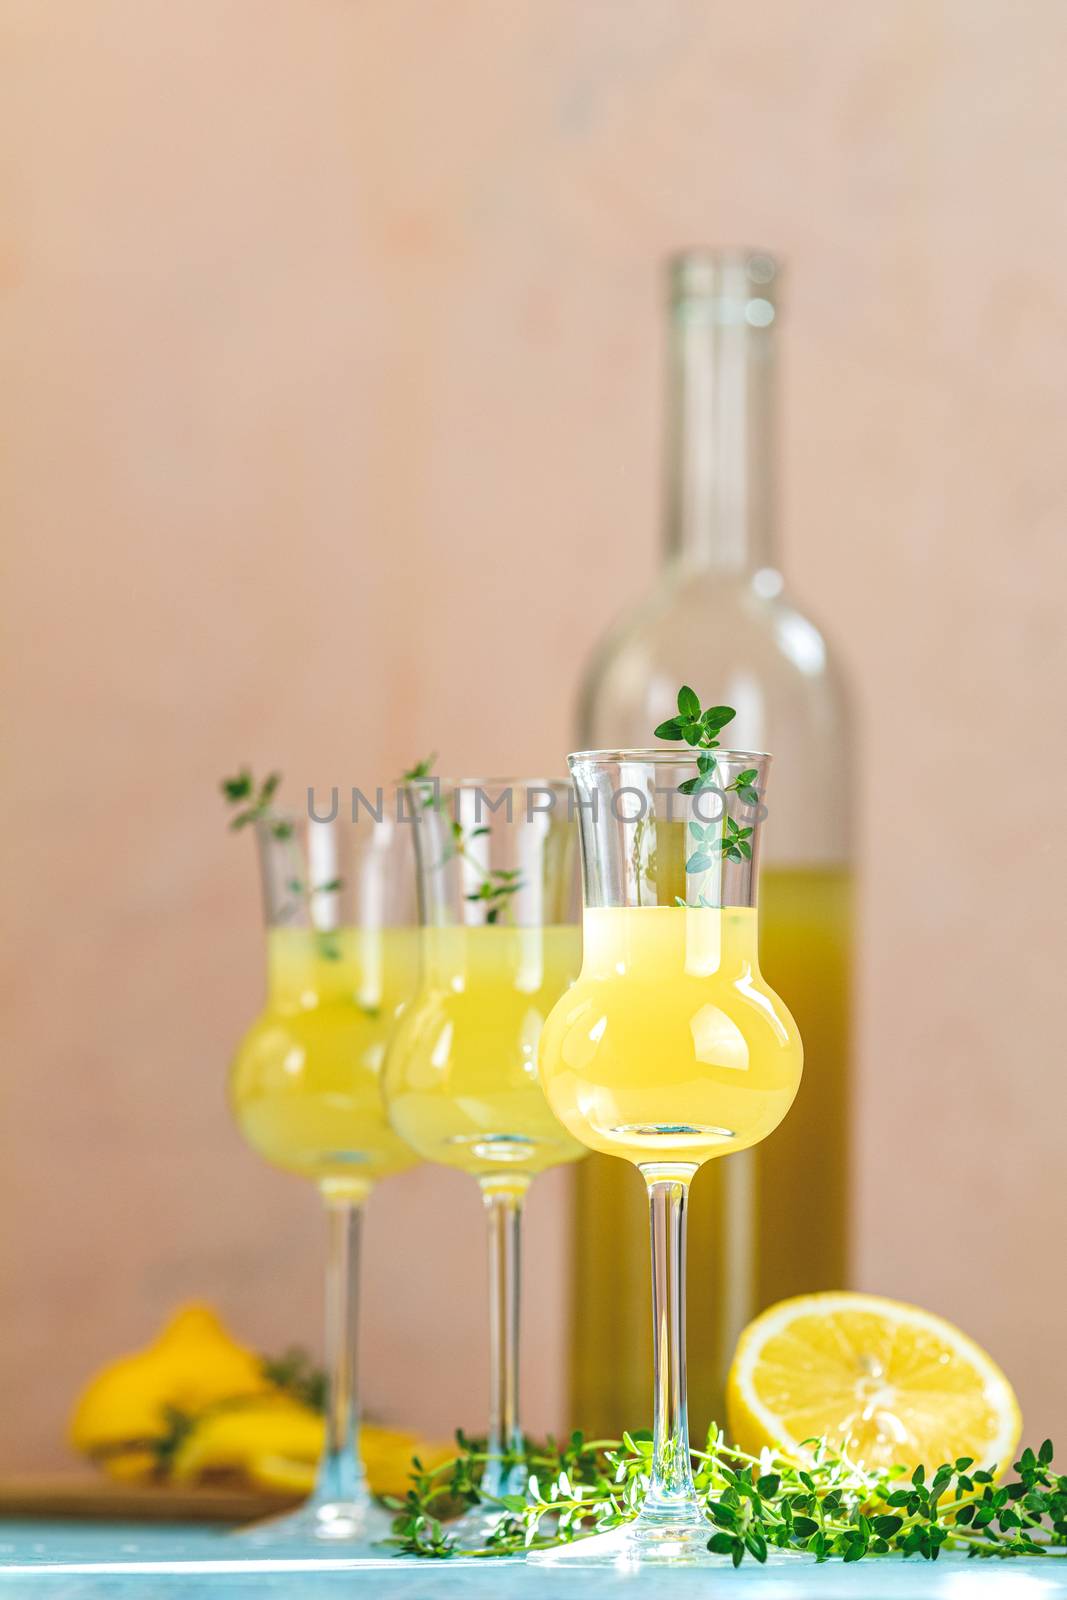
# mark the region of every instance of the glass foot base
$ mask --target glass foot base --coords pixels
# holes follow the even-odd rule
[[[388,1554],[388,1549],[379,1544],[391,1534],[394,1514],[369,1501],[343,1502],[312,1502],[297,1510],[239,1530],[238,1535],[245,1544],[271,1549],[329,1545],[363,1549],[377,1555]]]
[[[481,1550],[492,1531],[509,1514],[499,1506],[487,1503],[472,1507],[458,1517],[444,1524],[444,1531],[452,1539],[457,1550]]]
[[[571,1567],[608,1567],[623,1571],[644,1566],[730,1566],[730,1558],[707,1550],[708,1540],[716,1530],[710,1520],[683,1518],[639,1518],[633,1522],[602,1534],[591,1535],[551,1549],[531,1551],[526,1558],[528,1564]]]

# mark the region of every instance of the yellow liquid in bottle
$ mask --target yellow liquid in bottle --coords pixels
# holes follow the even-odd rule
[[[739,1331],[756,1312],[789,1295],[848,1285],[848,1138],[850,1095],[849,1008],[852,887],[848,868],[769,867],[760,870],[759,915],[760,969],[795,1017],[804,1045],[804,1079],[794,1104],[773,1137],[724,1163],[708,1163],[690,1190],[688,1249],[689,1395],[694,1437],[713,1419],[723,1421],[723,1384]],[[616,1436],[621,1428],[648,1424],[652,1383],[647,1203],[643,1182],[620,1163],[596,1154],[575,1172],[577,1216],[573,1270],[574,1326],[571,1414],[576,1425],[595,1435]],[[615,1243],[609,1253],[601,1244],[609,1233]]]
[[[423,1158],[487,1178],[525,1181],[545,1168],[582,1157],[585,1150],[568,1136],[548,1107],[538,1075],[537,1050],[545,1016],[578,972],[581,934],[577,926],[518,927],[481,925],[426,928],[423,934],[423,970],[418,992],[400,1020],[390,1048],[384,1081],[392,1126]]]
[[[587,909],[582,972],[549,1019],[542,1041],[541,1072],[550,1105],[571,1134],[587,1146],[641,1165],[684,1164],[693,1166],[760,1142],[783,1120],[799,1085],[802,1061],[800,1037],[788,1011],[760,977],[756,950],[757,924],[754,909],[655,907]]]
[[[803,1091],[776,1137],[756,1153],[756,1229],[753,1295],[758,1310],[786,1296],[848,1286],[850,1058],[849,1053],[852,916],[852,883],[848,869],[771,869],[760,873],[760,958],[763,971],[789,1004],[804,1039],[806,1072]]]
[[[246,1141],[271,1163],[312,1180],[331,1193],[359,1198],[373,1182],[411,1166],[417,1159],[388,1124],[381,1096],[379,1074],[399,1006],[413,993],[417,973],[418,929],[402,927],[381,929],[343,928],[326,933],[307,929],[272,928],[268,932],[268,1006],[239,1046],[229,1082],[233,1113]]]

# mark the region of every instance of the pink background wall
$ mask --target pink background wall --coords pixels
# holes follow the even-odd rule
[[[682,243],[754,241],[787,257],[783,538],[786,573],[841,648],[864,722],[861,1074],[857,1136],[858,1283],[948,1312],[1007,1364],[1036,1435],[1067,1431],[1067,1294],[1051,1256],[1064,1224],[1065,1085],[1061,1014],[1067,875],[1062,840],[1067,364],[1064,179],[1067,12],[1060,0],[737,6],[689,0],[491,4],[489,0],[0,0],[0,293],[8,762],[1,794],[8,920],[0,1120],[2,1465],[56,1464],[72,1393],[93,1365],[146,1337],[178,1298],[207,1295],[264,1348],[317,1339],[320,1242],[314,1194],[257,1163],[228,1125],[222,1095],[230,1048],[261,999],[252,844],[225,835],[215,780],[242,758],[324,782],[370,782],[434,745],[452,768],[557,768],[570,737],[573,685],[590,640],[647,582],[656,558],[660,369],[657,258]],[[484,1376],[481,1220],[473,1184],[426,1169],[379,1194],[368,1231],[366,1393],[373,1411],[438,1429],[481,1420]],[[530,1211],[529,1423],[561,1423],[565,1178],[542,1183]]]

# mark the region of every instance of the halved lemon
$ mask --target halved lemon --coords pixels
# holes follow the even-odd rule
[[[755,1455],[768,1446],[796,1459],[804,1456],[804,1440],[822,1436],[851,1461],[872,1470],[895,1464],[933,1467],[966,1454],[980,1467],[1004,1469],[1012,1463],[1022,1431],[1017,1399],[1003,1372],[985,1352],[950,1322],[914,1306],[860,1293],[836,1292],[799,1297],[779,1302],[757,1317],[741,1335],[727,1382],[728,1434],[740,1448]]]

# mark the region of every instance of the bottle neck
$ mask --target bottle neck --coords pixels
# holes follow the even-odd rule
[[[687,255],[677,258],[671,265],[666,533],[668,561],[689,570],[744,575],[774,565],[773,530],[774,447],[773,420],[775,284],[778,273],[773,260],[762,254]]]

